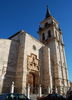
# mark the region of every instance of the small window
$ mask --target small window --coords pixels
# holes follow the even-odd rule
[[[51,31],[49,29],[48,33],[48,37],[51,37]]]
[[[45,34],[43,32],[42,36],[42,40],[45,40]]]
[[[33,49],[36,50],[36,46],[34,45],[33,44]]]

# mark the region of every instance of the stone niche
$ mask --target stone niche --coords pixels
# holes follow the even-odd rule
[[[37,59],[37,55],[36,55],[32,53],[31,53],[30,57],[28,54],[27,59],[27,75],[26,86],[29,82],[30,86],[34,87],[38,87],[41,81],[39,80],[41,80],[40,75],[40,61],[41,60]]]

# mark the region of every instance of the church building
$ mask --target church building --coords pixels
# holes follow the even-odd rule
[[[29,83],[30,85],[30,87],[39,87],[39,85],[40,83],[42,88],[47,88],[48,85],[50,88],[50,90],[51,94],[53,90],[56,86],[59,94],[61,94],[63,90],[65,92],[69,89],[70,85],[69,79],[68,76],[68,71],[66,62],[64,46],[65,46],[63,42],[61,28],[60,30],[59,24],[50,13],[49,10],[48,6],[47,8],[47,12],[45,18],[40,24],[39,28],[37,32],[39,36],[39,40],[36,39],[29,34],[23,30],[20,31],[13,35],[7,39],[0,39],[0,77],[1,75],[0,82],[0,93],[10,92],[9,91],[11,84],[11,82],[14,81],[15,87],[15,92],[23,93]],[[31,88],[30,93],[34,92],[33,88]]]

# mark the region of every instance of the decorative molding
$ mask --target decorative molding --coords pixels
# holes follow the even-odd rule
[[[37,59],[37,55],[36,55],[32,53],[31,52],[31,56],[28,55],[27,58],[27,69],[30,73],[30,71],[36,72],[35,71],[39,73],[40,75],[40,61],[41,60]]]

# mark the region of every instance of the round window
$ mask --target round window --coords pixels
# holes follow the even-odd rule
[[[33,44],[33,49],[36,50],[36,46],[34,45]]]

